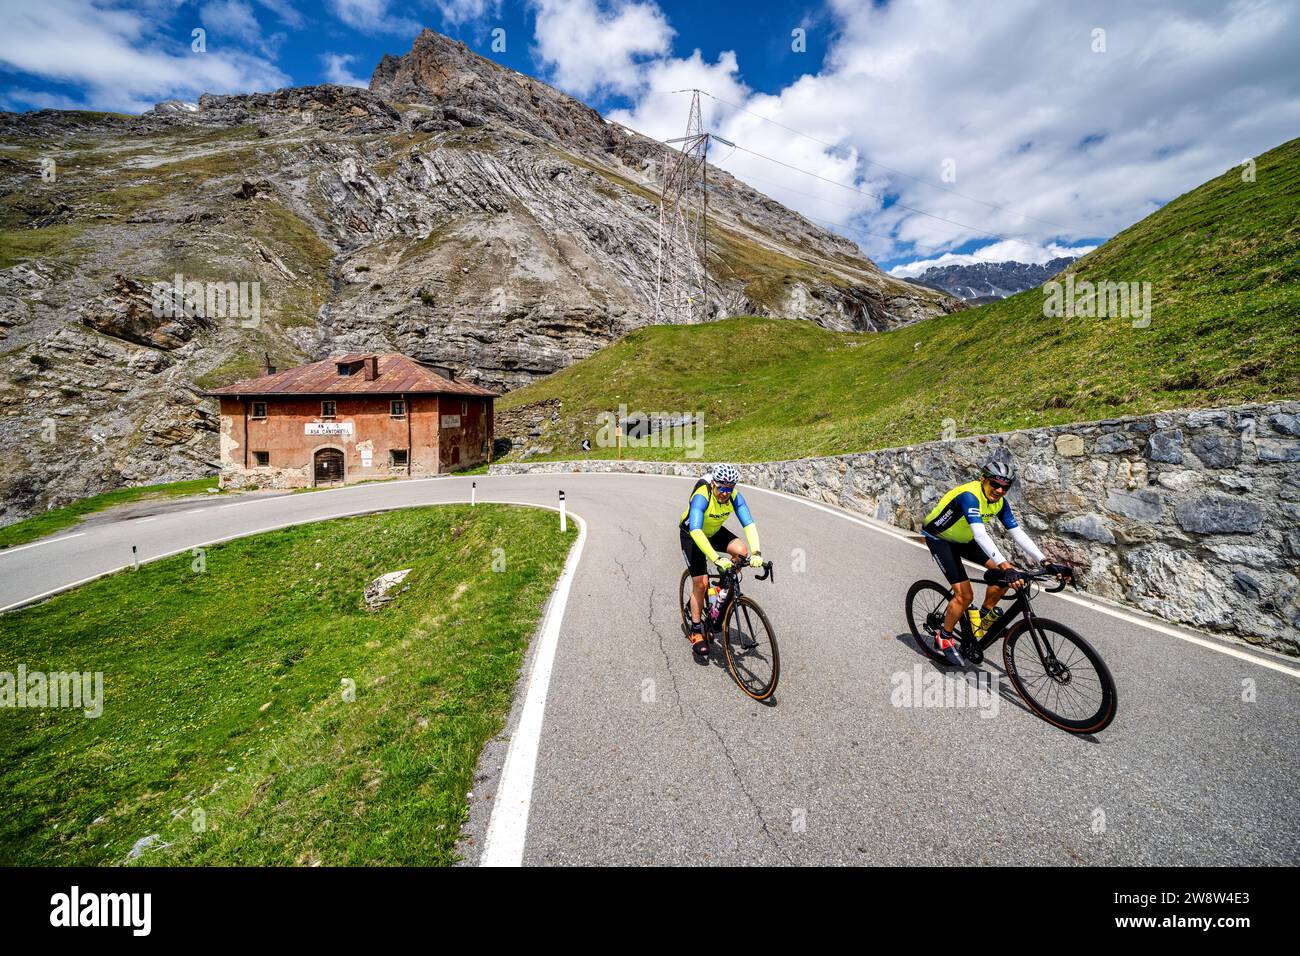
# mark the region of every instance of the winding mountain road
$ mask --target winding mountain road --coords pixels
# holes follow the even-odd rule
[[[689,480],[661,476],[587,474],[458,477],[357,486],[309,494],[163,503],[121,520],[104,520],[0,554],[0,607],[5,609],[131,563],[134,544],[142,561],[275,527],[377,510],[468,500],[474,479],[479,500],[556,505],[558,488],[585,525],[585,540],[546,618],[553,635],[545,680],[524,679],[505,734],[484,752],[471,803],[466,858],[532,864],[1169,864],[1297,865],[1300,851],[1300,664],[1078,597],[1043,596],[1035,609],[1082,632],[1101,652],[1119,683],[1119,716],[1095,740],[1059,732],[1027,711],[1004,679],[1000,694],[976,707],[900,707],[898,689],[937,669],[906,635],[903,598],[914,579],[939,576],[926,550],[907,534],[824,505],[761,489],[744,489],[777,572],[774,585],[747,580],[746,592],[763,604],[781,639],[782,678],[771,706],[750,701],[731,682],[720,659],[708,667],[695,663],[677,624],[676,589],[682,566],[674,525],[690,491]],[[505,803],[502,764],[526,799]],[[1001,679],[999,652],[982,669]],[[529,668],[547,643],[538,639],[529,652]]]

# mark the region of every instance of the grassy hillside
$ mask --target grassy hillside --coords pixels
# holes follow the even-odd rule
[[[1077,281],[1152,282],[1150,326],[1136,329],[1128,318],[1057,318],[1044,316],[1044,291],[1033,289],[1003,301],[885,333],[839,335],[802,322],[741,318],[699,326],[642,328],[570,368],[509,394],[498,404],[502,412],[556,397],[564,402],[560,421],[547,426],[539,444],[553,446],[550,458],[613,457],[616,449],[595,447],[585,456],[578,443],[593,435],[597,413],[626,403],[630,411],[704,413],[707,459],[761,460],[839,453],[939,439],[948,418],[962,435],[1166,410],[1291,397],[1300,395],[1300,139],[1258,156],[1255,182],[1243,182],[1237,167],[1161,208],[1070,267]],[[681,449],[636,449],[629,457],[683,458]]]
[[[148,865],[432,865],[452,863],[476,763],[485,743],[502,728],[525,650],[575,534],[561,535],[552,512],[498,505],[411,509],[289,528],[208,548],[201,566],[189,552],[97,581],[33,607],[0,616],[0,657],[6,670],[102,672],[102,714],[87,718],[80,709],[5,709],[0,751],[0,865],[114,865],[126,862],[136,841],[159,835],[136,861]],[[363,607],[362,588],[379,574],[413,568],[392,602],[371,613]]]

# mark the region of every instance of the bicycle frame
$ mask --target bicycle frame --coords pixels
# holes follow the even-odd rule
[[[717,581],[720,590],[727,590],[727,600],[719,609],[718,622],[724,621],[729,610],[734,601],[742,595],[740,585],[743,569],[749,565],[736,563],[731,570],[708,574],[709,581]],[[765,580],[772,576],[772,566],[767,562],[762,573],[757,576],[755,580]]]
[[[1005,636],[1009,627],[1022,620],[1026,622],[1036,651],[1045,669],[1050,669],[1051,661],[1055,661],[1055,655],[1040,637],[1040,633],[1035,624],[1031,593],[1033,580],[1025,580],[1025,586],[1017,590],[1010,606],[1000,619],[981,638],[976,639],[971,629],[969,618],[963,613],[960,625],[963,637],[972,645],[978,647],[981,654],[1000,639]],[[954,591],[949,587],[950,600]],[[1006,600],[1009,595],[1004,595],[1002,600]]]

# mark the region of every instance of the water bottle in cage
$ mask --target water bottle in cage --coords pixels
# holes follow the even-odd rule
[[[728,592],[726,589],[716,590],[716,596],[710,605],[710,620],[716,622],[725,604]]]

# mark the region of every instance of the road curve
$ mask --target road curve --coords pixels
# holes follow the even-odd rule
[[[935,669],[907,637],[902,599],[913,580],[938,575],[926,551],[891,529],[790,496],[746,487],[768,556],[777,562],[776,584],[750,583],[746,590],[767,610],[782,644],[782,679],[772,707],[741,696],[721,665],[698,666],[679,630],[674,595],[682,565],[674,526],[689,493],[689,480],[660,476],[586,474],[447,478],[366,485],[302,495],[160,504],[151,513],[98,523],[0,554],[0,609],[130,564],[134,544],[142,561],[270,528],[369,511],[468,500],[473,479],[479,499],[555,505],[560,487],[589,532],[562,615],[544,712],[523,860],[529,864],[1168,864],[1294,865],[1300,861],[1300,667],[1180,628],[1152,628],[1082,602],[1044,596],[1035,609],[1080,631],[1099,649],[1118,681],[1120,708],[1114,724],[1095,739],[1066,735],[1028,713],[1005,680],[995,707],[897,707],[899,686]],[[477,854],[505,744],[490,744],[472,800],[470,859]],[[1001,679],[1000,658],[982,666]]]

